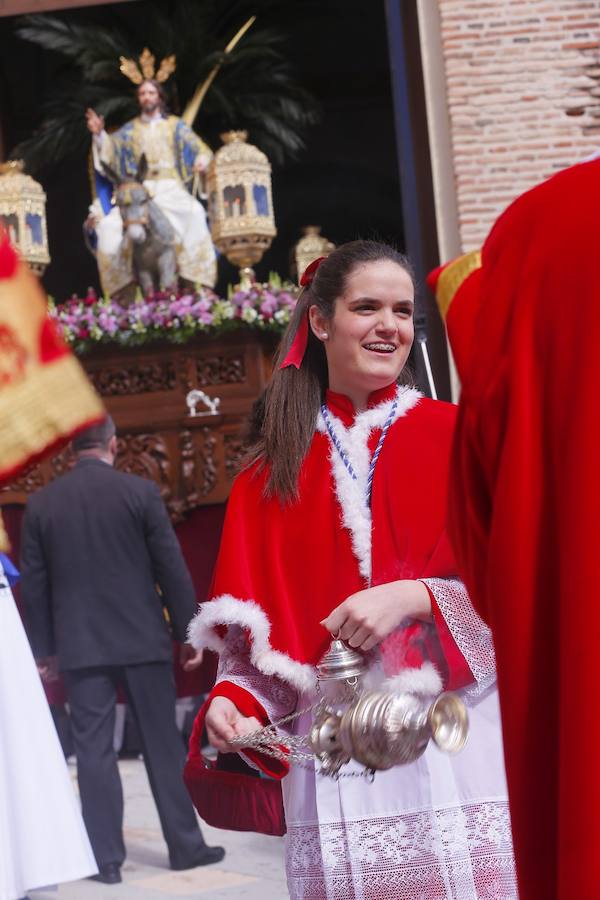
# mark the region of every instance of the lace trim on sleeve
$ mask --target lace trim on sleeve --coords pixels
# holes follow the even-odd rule
[[[229,681],[246,690],[256,698],[264,708],[272,723],[287,715],[295,709],[297,702],[297,692],[275,676],[264,675],[250,663],[246,637],[243,630],[232,625],[228,630],[224,650],[220,653],[216,682]]]
[[[478,696],[496,681],[496,660],[491,631],[476,612],[470,600],[464,584],[458,579],[423,578],[422,580],[434,595],[437,605],[458,648],[464,657],[476,682],[476,686],[465,689],[468,695]]]

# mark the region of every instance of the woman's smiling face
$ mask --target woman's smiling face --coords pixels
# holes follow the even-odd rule
[[[330,389],[348,395],[357,404],[364,405],[369,394],[396,381],[406,362],[414,339],[413,313],[414,309],[414,287],[411,277],[405,269],[391,260],[380,260],[359,265],[348,276],[344,292],[336,301],[333,319],[328,321],[320,314],[316,306],[310,308],[310,321],[314,332],[324,342],[327,359]]]

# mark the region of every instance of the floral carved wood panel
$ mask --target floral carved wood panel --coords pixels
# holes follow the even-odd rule
[[[174,522],[198,506],[225,502],[243,454],[243,443],[240,433],[254,401],[264,388],[269,374],[275,338],[267,333],[261,337],[231,334],[224,338],[203,337],[180,346],[170,344],[153,347],[116,349],[102,347],[81,359],[90,378],[104,398],[107,410],[115,420],[118,437],[117,468],[156,481]],[[0,504],[24,504],[34,491],[69,471],[75,460],[66,448],[0,489]],[[188,390],[202,388],[212,397],[219,397],[221,402],[218,415],[209,415],[201,404],[198,409],[205,415],[191,416],[186,401]]]
[[[217,483],[217,461],[216,457],[217,437],[213,429],[208,427],[202,427],[198,433],[198,451],[201,473],[199,481],[200,494],[204,497],[211,493]]]
[[[184,514],[199,505],[199,497],[197,488],[196,469],[196,456],[192,433],[188,430],[183,430],[179,436],[180,472],[180,488],[177,495],[171,498],[168,502],[169,513],[174,522],[179,522],[184,518]]]
[[[202,387],[210,385],[244,383],[246,379],[245,359],[241,356],[220,355],[212,357],[204,357],[197,360],[196,367],[198,385]]]
[[[242,459],[244,454],[245,442],[241,435],[235,433],[233,434],[228,434],[224,436],[224,463],[227,477],[231,482],[238,473]]]
[[[0,488],[0,494],[14,493],[17,494],[22,493],[27,495],[44,486],[46,480],[40,466],[35,466],[22,473],[19,477],[9,484],[2,485]]]
[[[50,460],[50,464],[52,471],[52,478],[61,476],[74,467],[76,461],[75,457],[71,450],[70,445],[61,452]]]
[[[176,388],[178,381],[175,363],[170,360],[155,362],[118,369],[109,368],[91,372],[90,379],[98,392],[103,397],[136,395],[162,391],[171,391]]]
[[[158,434],[127,434],[117,438],[117,454],[115,465],[118,470],[150,479],[157,483],[164,501],[168,501],[171,496],[172,490],[170,481],[171,469],[171,463],[167,446],[162,436]]]

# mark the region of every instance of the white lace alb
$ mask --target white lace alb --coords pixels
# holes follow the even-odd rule
[[[306,823],[288,829],[287,842],[288,847],[287,860],[288,886],[292,900],[518,900],[511,841],[510,821],[507,802],[499,801],[447,809],[426,811],[392,817],[325,824]]]

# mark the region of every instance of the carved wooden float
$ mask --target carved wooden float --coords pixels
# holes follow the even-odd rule
[[[200,336],[182,345],[164,342],[137,348],[101,347],[82,357],[81,361],[117,425],[119,450],[116,465],[118,469],[156,480],[174,522],[180,522],[188,512],[199,506],[225,502],[241,456],[242,446],[240,432],[253,404],[264,388],[271,372],[271,359],[278,340],[275,334],[240,329],[219,338]],[[28,495],[64,472],[73,464],[71,453],[67,450],[24,473],[12,483],[0,488],[0,506],[26,503]],[[210,397],[220,399],[218,415],[210,414],[199,405],[198,415],[192,416],[186,402],[187,394],[194,389],[200,389]]]

